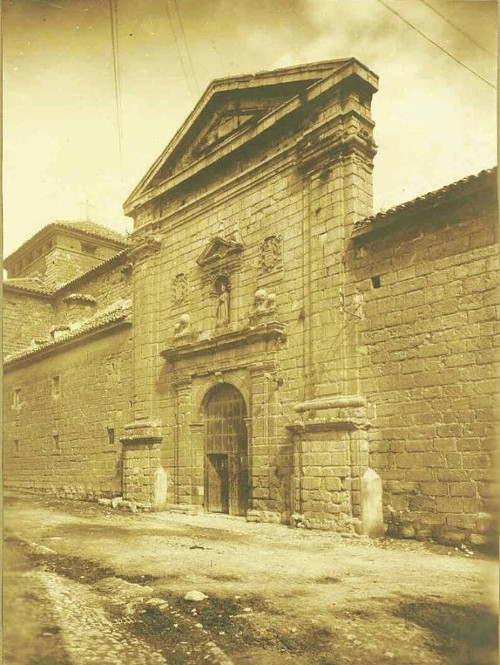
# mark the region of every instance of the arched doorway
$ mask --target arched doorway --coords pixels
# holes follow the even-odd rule
[[[205,429],[205,506],[208,511],[241,515],[245,515],[248,507],[249,484],[247,431],[245,421],[246,415],[246,405],[240,392],[230,384],[223,383],[211,389],[205,401],[204,417]]]

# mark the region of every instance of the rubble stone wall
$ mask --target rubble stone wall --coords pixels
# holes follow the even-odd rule
[[[61,348],[56,352],[19,367],[7,367],[4,377],[4,487],[30,492],[40,490],[81,498],[121,495],[121,445],[119,440],[124,424],[130,420],[129,400],[131,391],[130,362],[131,345],[130,327],[87,342]]]
[[[44,338],[55,321],[55,316],[52,301],[27,293],[5,289],[3,300],[3,353],[7,355],[28,347],[32,339],[37,337]]]
[[[458,201],[441,210],[389,228],[355,242],[348,263],[352,277],[350,303],[356,294],[363,299],[359,325],[359,383],[361,391],[376,408],[376,417],[370,437],[370,464],[383,478],[385,517],[391,532],[408,537],[433,538],[443,541],[483,544],[492,525],[490,515],[496,515],[498,490],[495,484],[495,403],[496,393],[495,364],[498,339],[499,290],[498,285],[498,246],[495,239],[496,207],[483,201],[480,211],[472,216]]]

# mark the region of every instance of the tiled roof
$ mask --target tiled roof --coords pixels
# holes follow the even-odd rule
[[[62,229],[68,231],[72,230],[90,237],[97,238],[111,242],[123,247],[129,246],[130,242],[128,236],[117,232],[103,225],[88,221],[79,221],[75,222],[62,220],[57,220],[45,226],[23,243],[15,250],[11,254],[4,258],[4,267],[10,269],[15,259],[28,247],[36,245],[37,241],[45,238],[53,232]]]
[[[41,352],[52,348],[62,344],[67,341],[103,327],[111,323],[123,320],[130,320],[131,306],[131,300],[119,300],[112,305],[105,309],[97,312],[92,318],[70,325],[67,330],[60,332],[60,336],[56,339],[38,340],[37,346],[31,346],[6,356],[4,363],[5,367],[22,359],[34,356]]]
[[[13,278],[5,280],[3,284],[7,289],[11,287],[17,290],[25,291],[31,293],[50,296],[54,291],[49,287],[38,277],[26,277],[24,278]]]
[[[99,273],[103,269],[110,267],[113,262],[119,262],[125,258],[127,254],[127,250],[122,250],[105,260],[69,281],[64,284],[58,286],[56,290],[58,296],[65,289],[74,287],[78,282],[83,281],[87,278]]]
[[[495,166],[494,168],[483,170],[477,174],[471,175],[436,190],[427,193],[414,199],[396,206],[355,223],[354,235],[360,235],[369,231],[385,226],[394,221],[396,217],[407,214],[409,215],[436,207],[442,203],[448,196],[459,192],[460,189],[464,189],[470,186],[486,184],[490,179],[492,185],[496,186],[496,174],[497,170]]]
[[[75,222],[56,220],[52,225],[57,226],[61,226],[65,228],[72,229],[97,237],[119,243],[125,246],[129,243],[128,237],[105,226],[93,222],[87,221]]]
[[[11,278],[3,281],[3,285],[8,288],[11,287],[15,289],[47,296],[55,295],[57,296],[66,289],[73,288],[77,283],[81,281],[85,282],[86,279],[110,267],[115,262],[119,262],[125,259],[127,254],[127,250],[122,250],[88,270],[84,273],[63,284],[52,287],[47,284],[39,277]]]

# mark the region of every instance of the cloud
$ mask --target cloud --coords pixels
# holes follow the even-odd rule
[[[199,93],[212,79],[325,59],[357,57],[380,76],[380,90],[374,98],[373,109],[379,153],[375,164],[375,207],[389,206],[491,165],[496,157],[496,99],[494,91],[389,11],[379,0],[272,0],[169,0],[170,21],[164,0],[120,0],[118,14],[124,161],[119,162],[108,2],[104,0],[14,0],[4,3],[3,28],[4,50],[4,170],[5,244],[7,252],[55,217],[82,217],[87,195],[94,205],[96,218],[120,230],[125,227],[120,205],[186,117],[196,101],[189,59],[194,68]],[[494,81],[496,65],[469,40],[419,0],[383,0],[408,21],[484,77]],[[426,0],[489,49],[496,43],[496,2],[449,2]]]

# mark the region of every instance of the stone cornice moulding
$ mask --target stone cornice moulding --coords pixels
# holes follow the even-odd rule
[[[202,268],[215,266],[220,267],[230,260],[236,255],[242,252],[244,248],[243,243],[221,235],[217,235],[209,240],[200,256],[196,259],[196,263]],[[217,250],[218,246],[223,248],[222,254]]]
[[[285,428],[293,434],[299,436],[304,433],[309,433],[333,431],[356,431],[360,430],[365,431],[372,427],[371,422],[363,418],[341,418],[333,419],[324,419],[304,422],[298,421],[286,424]]]
[[[216,185],[213,189],[200,194],[195,198],[157,218],[137,227],[132,236],[143,232],[147,229],[161,229],[166,226],[169,231],[193,220],[199,215],[203,215],[208,206],[213,212],[224,206],[228,201],[240,196],[247,191],[257,187],[284,171],[296,165],[296,159],[295,142],[256,164],[237,174],[231,179]],[[283,159],[287,159],[280,164],[274,163]],[[209,201],[216,196],[217,201]]]
[[[260,341],[268,341],[273,340],[283,344],[286,340],[285,326],[277,322],[271,322],[269,323],[260,325],[253,328],[243,328],[239,330],[229,332],[206,339],[182,345],[170,347],[161,352],[160,355],[167,360],[174,363],[179,360],[192,357],[198,355],[209,354],[236,346],[242,346]]]
[[[160,236],[151,234],[148,234],[141,238],[136,238],[137,242],[130,248],[128,256],[132,266],[140,263],[159,251],[162,245],[162,240]]]

